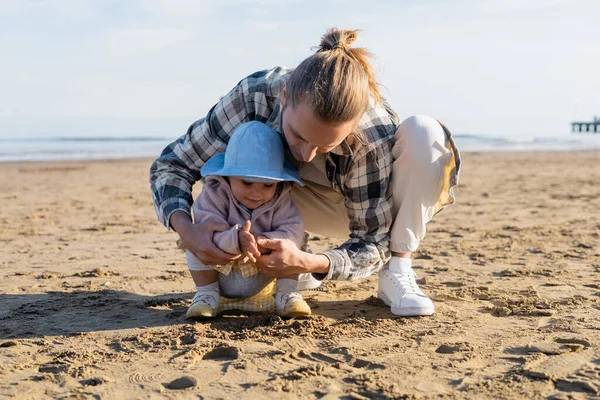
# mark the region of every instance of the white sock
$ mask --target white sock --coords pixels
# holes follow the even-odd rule
[[[277,279],[276,284],[276,288],[277,292],[296,292],[297,290],[298,281],[294,279]]]
[[[399,273],[405,272],[411,270],[412,266],[412,259],[408,258],[404,258],[393,256],[390,260],[388,265],[389,270],[393,272],[401,272]]]
[[[218,282],[213,282],[213,283],[203,286],[196,286],[196,289],[197,293],[206,292],[215,292],[213,291],[219,292],[219,289]]]

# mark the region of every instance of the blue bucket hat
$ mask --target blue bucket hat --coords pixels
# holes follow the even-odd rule
[[[284,159],[284,149],[281,137],[277,132],[268,126],[258,121],[251,121],[240,125],[234,131],[228,143],[225,153],[214,155],[204,164],[200,171],[202,176],[221,176],[242,178],[252,182],[275,183],[285,181],[291,181],[304,186],[295,168]]]

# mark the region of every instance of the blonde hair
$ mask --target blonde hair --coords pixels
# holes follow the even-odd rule
[[[304,60],[291,74],[286,84],[286,97],[293,107],[303,101],[307,101],[319,119],[328,123],[345,123],[364,113],[368,109],[370,97],[377,103],[381,98],[373,70],[368,60],[371,55],[365,48],[349,47],[357,40],[358,30],[341,30],[337,28],[331,28],[322,38],[316,53]]]

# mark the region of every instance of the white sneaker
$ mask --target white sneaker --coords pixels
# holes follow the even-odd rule
[[[299,274],[298,281],[297,290],[300,291],[305,290],[309,290],[317,288],[322,285],[322,281],[318,280],[313,277],[312,273],[306,273],[304,274]]]
[[[385,304],[391,307],[391,312],[396,315],[403,316],[422,316],[431,315],[435,312],[433,303],[422,291],[417,285],[415,273],[410,266],[402,266],[397,263],[397,257],[392,257],[386,269],[380,271],[379,275],[378,296]]]
[[[305,301],[300,293],[298,292],[278,291],[275,296],[275,300],[278,316],[285,317],[291,318],[296,317],[301,317],[311,315],[311,309]]]
[[[220,303],[220,291],[208,291],[206,292],[196,292],[191,304],[188,309],[186,315],[186,319],[196,319],[216,317]]]
[[[318,288],[323,282],[313,277],[312,273],[306,273],[304,274],[300,274],[298,278],[297,290],[300,291],[305,290],[309,290]],[[307,242],[308,238],[308,234],[305,233],[305,241],[303,245],[304,251],[308,253],[312,254],[312,250],[308,247]]]

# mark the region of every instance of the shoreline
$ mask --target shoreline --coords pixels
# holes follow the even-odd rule
[[[130,162],[136,162],[149,161],[151,164],[160,154],[159,152],[156,157],[144,156],[137,157],[101,158],[62,159],[44,160],[0,161],[0,166],[24,164],[36,164],[47,163],[51,164],[68,163],[107,163]],[[507,155],[511,154],[534,155],[538,155],[564,153],[600,153],[600,148],[596,149],[579,149],[575,150],[565,149],[528,150],[516,150],[512,149],[502,150],[473,150],[463,151],[459,150],[461,154],[478,155],[484,154],[495,155]]]

